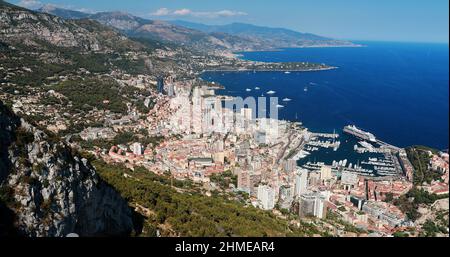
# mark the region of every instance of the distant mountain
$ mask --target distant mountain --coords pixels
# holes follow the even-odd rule
[[[266,50],[287,47],[330,46],[349,46],[353,45],[351,42],[335,40],[307,33],[302,33],[286,29],[261,27],[248,24],[237,23],[221,26],[212,26],[201,24],[182,21],[176,21],[170,22],[140,18],[124,12],[101,12],[94,14],[87,14],[59,8],[52,7],[48,8],[41,8],[39,11],[47,13],[67,19],[74,19],[85,18],[95,20],[103,24],[117,29],[130,37],[144,38],[187,46],[200,51],[241,51]]]
[[[185,21],[177,20],[175,21],[171,21],[172,24],[202,31],[206,33],[224,33],[259,42],[264,45],[269,45],[274,48],[285,47],[332,46],[354,46],[354,44],[348,41],[337,40],[309,33],[303,33],[287,29],[266,27],[242,23],[234,23],[226,25],[207,25]]]
[[[134,16],[130,14],[122,12],[101,12],[94,14],[80,14],[77,12],[73,13],[72,11],[59,8],[41,8],[40,11],[67,19],[71,19],[79,17],[85,18],[97,21],[102,24],[116,29],[130,37],[137,38],[144,38],[158,41],[166,43],[174,43],[180,45],[188,46],[193,49],[201,51],[235,51],[252,50],[260,45],[249,42],[249,40],[223,33],[208,33],[172,24],[164,21],[150,20]]]
[[[91,15],[90,14],[78,11],[70,10],[66,9],[58,8],[53,5],[45,5],[37,10],[39,12],[47,13],[55,15],[65,19],[79,19],[86,18]]]

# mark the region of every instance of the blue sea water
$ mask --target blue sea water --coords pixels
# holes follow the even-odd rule
[[[400,147],[415,145],[424,145],[447,150],[449,137],[449,44],[397,43],[375,42],[357,42],[366,45],[360,48],[316,48],[286,49],[270,52],[249,52],[241,53],[244,59],[271,62],[299,62],[304,61],[322,63],[339,67],[335,70],[311,72],[294,72],[287,74],[280,72],[243,72],[225,73],[211,72],[203,74],[204,79],[222,84],[227,88],[217,93],[243,97],[252,96],[257,97],[270,90],[276,91],[276,95],[285,108],[279,109],[279,118],[289,120],[299,120],[313,132],[332,132],[334,128],[339,131],[346,125],[354,124],[373,133],[382,140]],[[292,102],[281,102],[284,97],[291,98]],[[246,88],[251,88],[252,92],[246,92]],[[253,89],[260,86],[259,91]]]

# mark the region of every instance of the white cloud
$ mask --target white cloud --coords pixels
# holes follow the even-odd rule
[[[161,8],[156,11],[150,14],[153,16],[189,16],[201,18],[215,18],[226,17],[243,16],[248,15],[247,13],[239,11],[226,10],[214,11],[195,11],[188,9],[169,10],[168,8]]]
[[[41,2],[37,0],[22,0],[17,4],[20,6],[25,7],[23,8],[34,9],[39,8],[43,6],[42,2]]]
[[[167,8],[161,8],[159,9],[150,15],[157,16],[166,16],[170,14],[170,10]]]
[[[172,13],[175,15],[184,16],[193,14],[193,12],[191,10],[187,9],[178,9],[180,10],[176,10]]]

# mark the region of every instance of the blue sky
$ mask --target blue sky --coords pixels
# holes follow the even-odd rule
[[[242,22],[275,27],[282,27],[341,39],[360,40],[427,42],[448,42],[449,34],[449,0],[443,0],[130,0],[124,1],[110,0],[9,0],[9,2],[32,8],[35,8],[43,4],[52,4],[62,7],[87,11],[121,11],[128,12],[141,17],[156,19],[179,19],[212,24],[222,24],[234,22]]]

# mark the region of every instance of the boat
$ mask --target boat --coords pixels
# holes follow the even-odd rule
[[[343,132],[355,136],[364,140],[371,141],[369,142],[375,143],[377,142],[376,138],[372,133],[364,131],[360,129],[353,125],[349,125],[344,127]]]
[[[304,92],[307,92],[308,90],[308,88],[306,86],[304,89]]]
[[[281,101],[286,102],[288,102],[292,100],[293,99],[285,98]]]
[[[247,87],[246,91],[249,92],[252,90],[248,88]]]
[[[260,90],[260,88],[259,87],[255,87],[255,90]]]
[[[282,105],[278,105],[275,107],[280,108],[284,108],[284,106]]]
[[[290,74],[292,72],[287,71],[283,73],[287,74]]]
[[[272,95],[276,93],[277,92],[270,90],[272,91],[268,91],[267,94]]]

